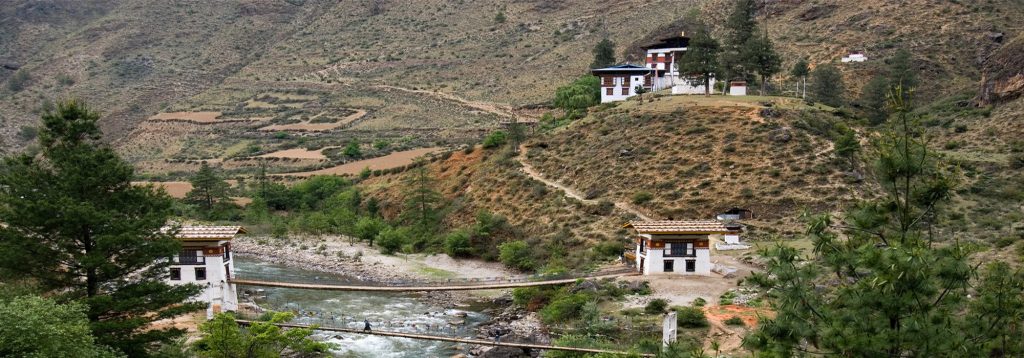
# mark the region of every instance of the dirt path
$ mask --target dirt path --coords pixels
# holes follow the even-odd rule
[[[514,118],[517,116],[512,112],[511,106],[506,105],[480,101],[472,101],[452,94],[441,92],[425,90],[420,90],[388,85],[377,85],[376,88],[389,89],[412,93],[425,94],[438,98],[459,103],[466,106],[490,113],[503,117]]]
[[[519,149],[519,154],[516,158],[518,162],[522,165],[522,171],[532,178],[549,186],[560,190],[564,192],[566,196],[580,201],[587,204],[593,205],[598,203],[598,200],[587,199],[578,191],[555,181],[544,178],[542,174],[538,171],[530,164],[526,160],[527,149],[525,145],[521,145]],[[619,201],[621,202],[614,202],[615,207],[621,210],[635,215],[642,220],[649,221],[653,219],[628,203]]]

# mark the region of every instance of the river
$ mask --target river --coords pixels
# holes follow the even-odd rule
[[[335,322],[331,325],[344,325],[350,328],[363,328],[363,320],[368,319],[375,330],[410,332],[466,337],[474,336],[476,327],[488,320],[489,316],[481,312],[487,306],[482,303],[469,305],[465,307],[445,307],[416,294],[368,292],[345,292],[305,290],[282,288],[259,288],[265,291],[256,294],[267,298],[255,300],[264,309],[298,311],[302,317],[295,319],[299,323]],[[453,343],[357,334],[336,334],[332,332],[317,332],[316,338],[337,344],[338,348],[332,352],[338,357],[449,357],[466,351],[467,347]],[[295,268],[263,261],[250,257],[235,257],[235,270],[239,277],[254,278],[302,278],[306,282],[311,276],[351,282],[355,279]],[[254,291],[258,288],[241,286],[239,292]]]

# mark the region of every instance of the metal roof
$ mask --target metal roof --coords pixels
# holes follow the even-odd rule
[[[731,230],[722,222],[715,220],[663,220],[661,221],[632,221],[626,224],[624,227],[636,229],[638,233],[647,234],[710,234],[736,232],[735,228]]]
[[[591,70],[592,73],[615,72],[643,72],[647,73],[656,72],[664,72],[664,70],[658,70],[642,66],[630,64],[621,64],[623,65],[618,65],[604,68],[594,69]]]
[[[181,226],[175,233],[175,238],[186,241],[232,240],[236,235],[246,233],[245,229],[240,226]],[[165,233],[170,232],[175,228],[167,226],[160,230]]]

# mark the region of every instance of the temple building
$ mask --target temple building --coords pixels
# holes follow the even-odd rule
[[[632,221],[624,226],[636,230],[634,254],[632,255],[639,273],[645,274],[711,275],[712,267],[710,252],[710,241],[715,240],[719,241],[726,235],[737,239],[742,227],[738,225],[725,223],[715,220],[669,220],[665,221]]]
[[[664,70],[657,82],[659,86],[655,90],[672,87],[672,94],[705,94],[705,86],[701,84],[694,84],[700,82],[698,76],[689,74],[681,74],[676,65],[687,50],[690,39],[683,31],[679,36],[674,36],[660,39],[655,43],[649,44],[641,47],[646,53],[646,67],[651,69]],[[712,76],[708,85],[714,90],[715,80]]]
[[[664,88],[661,84],[663,70],[652,69],[642,66],[627,64],[591,70],[592,74],[600,78],[601,82],[600,86],[601,90],[601,103],[620,101],[636,95],[635,89],[639,86],[641,86],[648,91],[654,91]]]
[[[163,232],[174,232],[176,238],[182,242],[182,251],[172,258],[168,282],[175,285],[193,283],[201,285],[205,289],[194,300],[208,303],[207,317],[211,319],[214,314],[226,311],[236,311],[238,307],[237,291],[235,285],[228,282],[234,269],[231,248],[231,242],[237,235],[246,233],[243,227],[237,226],[184,226],[179,228],[165,227]]]

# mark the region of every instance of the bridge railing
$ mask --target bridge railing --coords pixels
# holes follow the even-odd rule
[[[326,274],[322,275],[303,276],[291,275],[274,275],[237,273],[234,278],[238,279],[298,283],[352,285],[383,287],[414,287],[437,286],[472,286],[494,284],[519,283],[570,279],[582,279],[592,277],[630,273],[634,270],[625,266],[619,266],[590,272],[569,272],[553,274],[539,274],[493,277],[461,278],[450,278],[431,280],[391,279],[377,280],[361,280],[357,277],[349,277]]]

